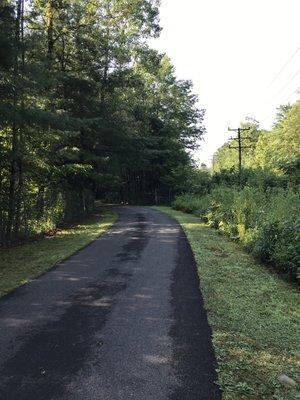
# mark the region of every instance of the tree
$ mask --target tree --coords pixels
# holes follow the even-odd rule
[[[298,168],[299,162],[300,134],[300,102],[296,102],[295,104],[286,106],[281,106],[277,115],[277,119],[271,132],[265,132],[260,139],[257,146],[257,157],[260,166],[279,172],[288,171],[290,167],[292,169]]]
[[[203,131],[203,110],[199,110],[190,82],[177,80],[170,59],[147,47],[147,40],[160,34],[158,0],[101,0],[97,2],[90,0],[33,0],[25,11],[23,0],[5,2],[1,8],[0,41],[9,50],[1,62],[1,117],[0,125],[1,139],[0,220],[1,240],[7,242],[52,228],[62,221],[80,216],[90,211],[95,196],[116,201],[151,203],[160,195],[169,198],[186,179],[179,171],[192,168],[191,152],[198,144]]]
[[[254,157],[256,145],[261,132],[259,128],[259,124],[258,121],[248,117],[245,121],[240,124],[240,128],[250,128],[250,130],[240,132],[243,143],[244,148],[245,147],[242,151],[242,168],[250,168],[254,167],[255,161]],[[216,172],[223,170],[238,169],[238,154],[237,150],[232,147],[237,145],[235,142],[229,141],[222,146],[216,152],[213,157],[213,170]]]

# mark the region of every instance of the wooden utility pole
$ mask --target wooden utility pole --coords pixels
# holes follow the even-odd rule
[[[241,137],[241,132],[245,131],[249,131],[251,128],[249,127],[247,128],[240,128],[234,129],[228,128],[228,132],[229,131],[237,132],[237,137],[235,138],[230,138],[230,140],[233,140],[238,142],[238,145],[236,146],[229,146],[229,148],[236,149],[238,150],[239,164],[239,185],[241,185],[241,181],[242,163],[242,153],[243,149],[250,148],[253,146],[242,145],[244,140],[252,139],[248,137]]]

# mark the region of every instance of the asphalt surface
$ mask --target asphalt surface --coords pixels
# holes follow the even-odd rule
[[[0,300],[0,400],[218,400],[221,396],[216,384],[215,361],[211,343],[211,332],[207,322],[193,256],[185,235],[178,224],[166,215],[148,208],[134,207],[118,207],[119,220],[109,231],[84,249],[39,278],[18,289]]]

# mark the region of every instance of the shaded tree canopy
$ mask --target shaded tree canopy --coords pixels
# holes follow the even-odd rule
[[[0,227],[1,241],[8,241],[49,229],[64,220],[78,217],[91,209],[95,197],[105,200],[138,203],[152,203],[160,196],[167,198],[187,177],[178,171],[185,171],[192,164],[191,151],[197,147],[204,130],[202,123],[204,111],[198,108],[197,98],[193,93],[191,82],[178,80],[168,57],[150,48],[147,44],[148,38],[159,36],[159,1],[155,0],[46,0],[17,1],[0,0],[0,161],[1,165],[0,186]]]

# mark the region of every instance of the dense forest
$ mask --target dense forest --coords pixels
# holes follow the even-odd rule
[[[95,2],[91,0],[1,0],[0,17],[0,243],[8,244],[22,238],[49,231],[63,222],[75,220],[91,212],[95,200],[136,204],[170,203],[176,197],[174,204],[176,208],[197,213],[211,225],[240,241],[253,253],[263,260],[279,266],[281,270],[295,276],[299,261],[299,192],[300,102],[279,107],[273,128],[269,131],[260,128],[258,121],[250,118],[240,125],[251,129],[242,133],[244,148],[242,156],[242,169],[240,177],[237,168],[238,155],[231,142],[226,143],[214,154],[212,170],[193,166],[192,155],[205,131],[203,124],[204,110],[200,108],[190,81],[178,80],[168,56],[148,47],[149,39],[158,37],[160,33],[158,0],[103,0]]]
[[[230,140],[217,150],[214,156],[212,170],[205,168],[199,169],[195,168],[186,183],[185,191],[175,199],[174,207],[180,210],[195,213],[205,220],[211,226],[235,240],[240,241],[251,253],[262,261],[277,267],[280,272],[294,278],[299,275],[300,261],[300,193],[299,189],[300,179],[300,102],[279,107],[276,119],[270,131],[261,129],[257,121],[250,119],[241,124],[241,128],[251,128],[241,133],[245,147],[242,152],[242,168],[240,177],[238,169],[238,154],[237,150]]]
[[[160,34],[158,0],[47,0],[17,1],[1,0],[0,17],[0,204],[0,242],[10,242],[22,237],[49,230],[61,222],[77,218],[91,210],[95,197],[105,201],[147,204],[169,200],[185,180],[186,171],[191,167],[191,151],[196,148],[204,131],[202,124],[204,111],[198,108],[197,97],[193,94],[191,82],[178,80],[168,57],[148,47],[147,42]]]

